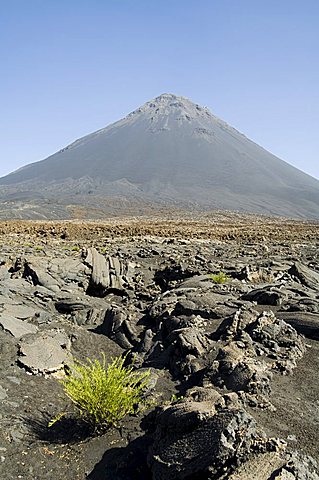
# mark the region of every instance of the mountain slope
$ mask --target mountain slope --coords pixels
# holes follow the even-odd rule
[[[277,158],[213,115],[208,110],[184,98],[169,94],[163,94],[139,108],[120,121],[78,140],[45,160],[31,164],[1,179],[3,198],[27,195],[35,198],[35,193],[54,203],[54,198],[61,204],[76,203],[102,206],[106,197],[123,199],[124,203],[130,202],[203,208],[216,208],[311,218],[319,218],[319,181]]]

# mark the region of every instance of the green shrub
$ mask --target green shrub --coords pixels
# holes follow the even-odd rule
[[[222,284],[227,282],[228,281],[228,277],[227,276],[224,272],[221,271],[217,274],[212,274],[210,275],[214,283],[218,284]]]
[[[69,374],[63,379],[59,381],[63,386],[65,394],[71,401],[78,415],[92,426],[94,430],[102,431],[106,428],[112,426],[117,426],[118,422],[127,415],[136,411],[136,407],[139,402],[142,405],[147,403],[142,397],[150,372],[148,371],[141,373],[135,372],[132,365],[124,367],[126,357],[113,359],[106,367],[105,355],[101,361],[87,359],[86,363],[82,363],[77,360],[72,364]],[[62,417],[60,413],[49,425],[51,426]]]

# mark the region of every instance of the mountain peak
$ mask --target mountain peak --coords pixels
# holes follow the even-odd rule
[[[23,191],[27,199],[32,198],[36,191],[41,195],[71,204],[86,203],[97,206],[111,198],[147,202],[151,204],[193,207],[206,209],[216,208],[312,218],[319,218],[319,182],[277,158],[253,142],[203,107],[184,97],[169,93],[162,93],[122,119],[98,131],[81,138],[46,159],[28,166],[1,179],[0,184],[10,186],[10,190],[3,199],[10,199],[12,193]]]
[[[209,119],[220,120],[211,113],[207,107],[203,107],[193,102],[187,98],[170,93],[162,93],[162,94],[147,102],[129,115],[130,117],[142,114],[149,116],[152,121],[157,117],[168,116],[176,120],[187,120],[205,118],[211,117]]]
[[[188,100],[184,97],[178,96],[172,93],[163,93],[153,99],[153,101],[157,102],[174,101],[178,99],[181,100]]]
[[[153,106],[151,105],[154,104],[157,106],[167,106],[173,108],[192,108],[198,111],[204,110],[208,110],[208,109],[197,104],[192,101],[186,97],[180,96],[170,93],[164,93],[160,95],[149,101],[145,105]]]

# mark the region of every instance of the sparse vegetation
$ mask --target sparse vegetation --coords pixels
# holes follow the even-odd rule
[[[226,283],[229,279],[225,273],[221,271],[219,273],[215,274],[211,274],[211,278],[213,281],[213,282],[217,284],[221,284]]]
[[[133,366],[124,366],[126,357],[114,358],[107,366],[104,354],[101,361],[97,359],[93,360],[89,359],[84,363],[74,359],[69,372],[65,378],[60,381],[63,386],[65,394],[71,401],[76,410],[76,414],[89,423],[96,431],[100,432],[111,426],[117,426],[119,421],[129,414],[136,413],[138,403],[143,406],[147,403],[143,398],[143,394],[149,375],[149,371],[138,373],[133,370]],[[60,414],[48,425],[50,426],[59,421],[64,414]]]
[[[172,394],[169,404],[170,403],[172,404],[182,402],[184,400],[184,396],[175,394]]]

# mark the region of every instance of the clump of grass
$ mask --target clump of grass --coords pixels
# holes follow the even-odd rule
[[[212,274],[210,275],[213,282],[217,284],[221,284],[226,283],[229,279],[225,273],[221,271],[220,272],[216,274]]]
[[[124,366],[126,358],[114,358],[107,366],[105,358],[103,354],[102,361],[87,359],[85,364],[75,359],[71,366],[70,371],[64,379],[59,380],[63,387],[65,395],[70,399],[78,416],[90,424],[94,431],[99,433],[112,426],[116,426],[125,416],[136,412],[137,404],[146,405],[146,401],[143,398],[143,394],[150,372],[137,373],[133,369],[133,365],[128,366]],[[57,416],[48,426],[52,426],[66,414],[62,413]]]

